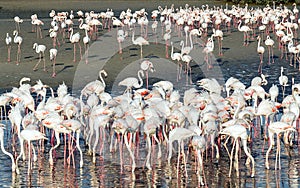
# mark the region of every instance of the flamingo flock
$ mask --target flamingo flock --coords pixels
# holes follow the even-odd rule
[[[223,98],[222,87],[216,79],[203,78],[197,81],[198,89],[194,88],[186,89],[182,98],[171,81],[159,81],[152,84],[152,90],[143,88],[144,84],[141,78],[144,69],[137,72],[139,78],[129,77],[119,83],[119,87],[126,86],[125,93],[114,97],[107,93],[105,79],[108,73],[102,69],[99,73],[99,79],[89,83],[82,89],[80,98],[72,96],[68,93],[67,86],[63,83],[59,85],[56,94],[53,89],[39,80],[34,85],[30,84],[30,78],[23,77],[20,81],[20,86],[2,94],[1,98],[6,101],[2,107],[10,105],[11,109],[8,115],[12,132],[11,136],[15,143],[12,147],[2,151],[12,159],[12,172],[20,173],[18,166],[19,160],[28,160],[28,173],[31,173],[32,165],[36,160],[36,149],[42,150],[44,142],[33,142],[37,140],[43,140],[50,142],[52,146],[48,153],[43,149],[43,153],[49,161],[50,166],[55,165],[55,157],[52,153],[63,142],[68,142],[69,149],[64,151],[65,163],[75,168],[74,152],[80,152],[79,167],[84,167],[82,150],[78,139],[83,138],[88,148],[87,152],[92,155],[93,164],[97,160],[95,147],[101,144],[100,155],[104,155],[102,150],[109,147],[110,152],[120,152],[120,159],[121,171],[124,171],[124,152],[129,152],[131,160],[131,170],[133,174],[138,163],[136,152],[141,142],[145,142],[147,146],[147,156],[145,160],[145,167],[151,171],[157,165],[149,158],[156,158],[160,160],[166,160],[171,164],[174,142],[178,142],[177,159],[177,176],[180,172],[180,163],[184,163],[183,173],[188,176],[186,165],[190,157],[185,148],[189,147],[196,152],[195,156],[198,161],[197,173],[201,181],[201,185],[205,185],[203,174],[204,166],[203,153],[212,153],[212,160],[220,160],[220,152],[227,152],[230,160],[228,177],[230,177],[233,169],[239,175],[239,150],[241,145],[246,155],[246,163],[250,165],[249,173],[251,177],[255,177],[255,158],[250,151],[251,140],[258,139],[259,128],[264,130],[262,136],[270,141],[266,155],[265,168],[270,169],[269,157],[276,140],[277,149],[274,169],[280,169],[280,137],[283,136],[284,147],[297,147],[300,141],[299,117],[300,113],[300,84],[293,84],[292,93],[283,98],[280,102],[272,97],[273,93],[267,93],[263,88],[268,82],[264,75],[252,79],[251,85],[246,86],[234,77],[229,78],[225,84],[227,96]],[[284,108],[281,119],[274,118],[279,112],[280,108]],[[163,150],[168,153],[167,158],[162,155]],[[141,138],[142,133],[146,135],[145,139]],[[5,144],[2,137],[0,144]],[[10,126],[2,123],[2,127]],[[47,92],[48,88],[50,93],[48,98]],[[62,133],[66,137],[59,137]],[[39,98],[34,99],[33,94]],[[123,149],[124,143],[127,151]],[[230,144],[231,151],[227,148]],[[148,65],[152,62],[144,62]],[[28,156],[24,155],[27,150]],[[24,145],[25,140],[28,144]]]
[[[40,150],[51,166],[55,166],[56,158],[55,151],[63,141],[69,150],[64,150],[64,163],[75,169],[77,160],[81,169],[84,165],[84,150],[78,141],[83,138],[92,162],[96,163],[98,157],[104,156],[104,150],[108,147],[110,153],[118,152],[121,172],[125,171],[128,160],[124,160],[124,153],[129,153],[130,172],[134,173],[140,161],[144,159],[142,167],[152,171],[160,161],[165,161],[170,165],[175,160],[177,164],[176,172],[178,179],[181,174],[187,177],[194,170],[198,177],[200,186],[205,184],[204,164],[209,160],[204,160],[204,154],[211,154],[209,161],[219,162],[221,155],[229,158],[229,178],[234,172],[239,176],[239,159],[245,158],[249,176],[256,177],[255,156],[251,150],[252,140],[263,138],[267,151],[262,153],[265,157],[265,169],[281,170],[281,145],[287,148],[299,147],[300,139],[299,117],[300,113],[300,84],[295,83],[289,84],[288,76],[284,74],[284,67],[280,68],[281,74],[277,83],[273,83],[267,92],[264,87],[269,82],[263,73],[264,45],[268,47],[268,66],[276,66],[274,54],[275,42],[278,42],[278,50],[286,56],[286,61],[290,57],[288,64],[296,68],[296,63],[300,61],[298,52],[300,48],[297,44],[297,24],[293,18],[297,14],[283,5],[251,9],[239,6],[220,8],[206,6],[192,7],[187,4],[183,7],[160,7],[150,15],[155,23],[151,28],[156,38],[165,42],[166,53],[165,58],[169,58],[177,64],[177,82],[181,79],[182,66],[185,64],[186,82],[192,84],[192,53],[201,46],[194,42],[192,35],[204,40],[202,51],[207,72],[213,68],[214,37],[218,38],[218,56],[227,56],[223,48],[223,39],[235,29],[244,35],[243,48],[247,49],[251,45],[250,41],[258,34],[256,51],[259,55],[258,73],[261,77],[255,77],[248,85],[234,77],[229,77],[223,87],[215,78],[204,78],[196,81],[197,86],[183,91],[183,96],[179,92],[179,88],[174,87],[173,81],[164,80],[149,84],[149,72],[157,71],[150,60],[146,59],[143,49],[143,45],[155,45],[149,42],[150,35],[148,29],[149,20],[145,8],[133,12],[129,9],[122,11],[118,20],[111,9],[100,13],[92,11],[85,13],[78,11],[75,17],[73,12],[57,12],[52,10],[49,15],[52,19],[49,35],[53,40],[50,48],[44,44],[34,43],[33,48],[39,56],[39,60],[32,69],[36,71],[40,61],[44,61],[43,68],[46,72],[45,52],[49,52],[53,68],[51,77],[56,77],[56,58],[66,37],[73,46],[73,62],[76,62],[76,43],[82,60],[81,41],[85,47],[85,61],[87,65],[89,44],[97,38],[99,28],[109,30],[116,26],[117,32],[116,39],[119,44],[118,53],[123,53],[121,43],[125,41],[130,33],[132,44],[140,46],[140,69],[136,74],[126,78],[118,83],[118,88],[126,87],[123,94],[114,96],[107,91],[105,78],[109,73],[104,70],[99,70],[99,79],[86,84],[79,98],[69,93],[67,86],[63,83],[58,86],[57,91],[38,80],[35,85],[30,83],[30,77],[21,79],[18,86],[9,91],[0,95],[1,105],[5,110],[10,105],[10,110],[7,116],[10,122],[12,132],[9,139],[15,143],[4,148],[3,137],[7,124],[0,124],[0,137],[1,151],[11,158],[11,170],[19,174],[19,160],[28,160],[28,174],[32,173],[32,165],[37,161],[36,150]],[[19,24],[24,21],[15,16],[16,29],[13,33],[13,42],[18,45],[16,64],[20,64],[22,39]],[[37,38],[42,39],[41,28],[43,22],[34,15],[31,23],[37,26]],[[138,153],[141,142],[146,145],[146,158],[140,159]],[[12,39],[7,32],[6,41],[8,55],[7,61],[10,62],[10,48]],[[275,165],[269,163],[276,140]],[[197,168],[191,170],[186,165],[191,160],[195,160]],[[180,52],[175,52],[174,43],[179,42],[181,47]],[[50,142],[51,150],[44,150],[44,142]],[[174,32],[178,34],[179,41],[173,40]],[[288,86],[291,86],[291,93],[285,93]],[[139,36],[135,35],[139,24],[140,29]],[[159,25],[161,29],[161,37],[157,32]],[[176,160],[172,155],[175,150]],[[76,17],[79,24],[76,28]],[[146,85],[143,79],[146,74]],[[95,150],[100,144],[100,150]],[[167,151],[167,156],[161,153]],[[78,151],[79,155],[73,153]]]

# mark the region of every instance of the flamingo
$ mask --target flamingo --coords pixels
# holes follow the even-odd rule
[[[132,37],[132,41],[134,45],[139,45],[141,50],[140,49],[141,60],[143,56],[142,55],[143,52],[142,47],[144,45],[149,45],[149,42],[144,38],[140,36],[138,38],[134,39],[135,32],[133,30]]]
[[[260,63],[258,68],[258,72],[261,73],[262,73],[263,56],[264,52],[265,52],[265,48],[262,46],[260,46],[261,40],[260,36],[257,37],[258,40],[257,51],[259,55],[260,59]]]
[[[149,70],[152,72],[156,71],[155,70],[153,64],[153,63],[148,60],[144,60],[141,64],[140,66],[141,70],[145,71],[146,73],[146,87],[148,90],[148,85],[149,81],[148,74]]]
[[[56,43],[57,41],[59,47],[60,45],[59,40],[57,38],[57,32],[54,28],[50,28],[52,29],[49,29],[49,35],[51,39],[52,37],[53,43],[53,47],[56,47]]]
[[[190,84],[192,84],[191,73],[191,69],[190,62],[192,61],[192,57],[190,55],[186,54],[181,54],[182,56],[181,58],[183,62],[184,62],[186,66],[186,71],[185,69],[186,75],[186,84],[188,84],[188,76],[190,73]]]
[[[88,63],[88,55],[89,45],[90,39],[88,35],[88,30],[90,29],[85,29],[85,36],[83,37],[83,41],[85,49],[85,61],[87,65]]]
[[[37,18],[33,20],[32,19],[32,24],[35,25],[36,25],[37,29],[36,34],[37,32],[37,38],[43,38],[42,33],[41,25],[44,25],[44,22],[43,22]]]
[[[284,75],[283,76],[283,71],[284,69],[281,65],[281,74],[279,78],[277,79],[279,79],[279,83],[282,87],[282,91],[283,93],[282,94],[284,99],[285,90],[286,85],[287,86],[288,81],[288,77]]]
[[[12,39],[9,35],[9,33],[7,33],[6,36],[5,40],[7,47],[8,52],[8,56],[7,61],[10,62],[10,57],[11,45]]]
[[[206,54],[205,57],[205,58],[207,65],[207,69],[211,69],[212,67],[212,53],[214,49],[214,47],[213,34],[210,38],[209,37],[205,47],[202,52]]]
[[[181,57],[182,57],[180,53],[174,53],[174,49],[173,42],[171,42],[171,47],[172,45],[171,52],[171,58],[174,62],[176,59],[177,63],[177,82],[178,82],[180,78],[181,80],[181,76],[182,64],[180,63]]]
[[[238,29],[239,31],[244,33],[244,46],[247,46],[249,44],[248,37],[248,32],[251,31],[250,27],[249,27],[245,25],[241,26],[242,22],[242,20],[239,20],[238,24],[239,22]]]
[[[137,88],[138,88],[142,87],[143,83],[143,79],[141,77],[145,76],[144,75],[143,70],[139,70],[138,73],[138,79],[134,77],[130,77],[123,79],[125,80],[120,81],[118,85],[121,86],[125,86],[127,87],[125,91],[123,92],[125,93],[127,92],[132,93],[132,87]]]
[[[4,124],[0,124],[0,143],[2,152],[10,157],[12,162],[12,172],[15,172],[16,170],[16,165],[13,155],[5,150],[4,145],[4,129],[5,125]],[[18,169],[17,172],[18,174]]]
[[[273,52],[274,40],[271,39],[269,35],[268,35],[266,40],[265,41],[265,45],[268,46],[269,56],[269,65],[270,63],[271,55],[272,57],[272,63],[274,63],[274,57]]]
[[[71,28],[68,30],[72,33],[70,35],[70,39],[69,39],[72,44],[73,44],[74,48],[74,55],[73,62],[77,61],[76,60],[76,56],[75,58],[76,52],[76,43],[78,44],[80,51],[80,56],[82,59],[82,55],[80,41],[80,33],[78,32],[74,34],[73,33],[73,28]]]
[[[222,46],[223,34],[222,30],[217,29],[217,30],[213,28],[213,35],[212,33],[213,36],[218,38],[219,50],[219,55],[222,56],[223,55],[222,50]]]
[[[28,174],[30,174],[32,168],[31,159],[31,141],[39,140],[43,139],[47,140],[47,139],[44,134],[34,129],[30,129],[28,128],[23,130],[22,130],[20,134],[20,141],[21,151],[19,155],[16,160],[16,165],[17,165],[19,158],[23,155],[24,151],[24,141],[27,141],[28,143]],[[35,155],[34,160],[37,160],[36,156]],[[33,149],[34,151],[34,148]]]
[[[16,24],[16,29],[20,34],[20,23],[23,23],[23,18],[22,20],[19,16],[15,16],[14,19],[14,20]]]
[[[55,77],[56,76],[55,67],[56,63],[57,51],[58,53],[57,49],[53,48],[52,48],[49,50],[50,54],[50,61],[53,61],[52,67],[53,67],[52,77]]]
[[[170,40],[171,36],[171,29],[169,29],[164,35],[163,37],[165,41],[166,51],[166,58],[169,58],[168,50],[169,42],[168,41]]]
[[[270,124],[268,128],[270,143],[270,145],[266,153],[266,160],[265,164],[267,169],[269,169],[269,164],[268,157],[269,159],[269,154],[273,146],[275,145],[274,140],[274,134],[276,134],[277,138],[277,146],[276,155],[275,166],[275,170],[277,170],[277,164],[278,164],[278,168],[281,169],[280,153],[280,137],[279,135],[288,131],[296,131],[292,126],[284,122],[274,122]],[[278,163],[277,162],[278,160]]]
[[[45,56],[44,58],[46,47],[46,46],[41,44],[39,45],[38,43],[34,43],[33,46],[33,50],[34,48],[37,54],[38,52],[39,56],[39,60],[34,67],[33,70],[36,71],[39,64],[42,58],[43,58],[44,64],[44,71],[46,71]]]
[[[16,65],[17,64],[18,66],[20,61],[21,55],[21,46],[23,39],[22,37],[18,35],[18,31],[16,30],[15,29],[13,33],[14,37],[14,43],[17,44],[18,44],[17,57]]]
[[[117,40],[119,45],[119,54],[122,54],[122,47],[121,43],[124,41],[128,34],[127,32],[123,32],[125,31],[121,29],[122,30],[118,30]]]
[[[168,152],[168,164],[170,164],[172,156],[173,145],[172,147],[172,145],[174,141],[178,141],[178,150],[177,169],[177,175],[178,177],[179,164],[180,160],[180,156],[183,155],[183,160],[186,176],[187,178],[186,160],[184,149],[183,140],[187,139],[193,136],[197,135],[196,132],[193,131],[185,128],[179,127],[177,127],[172,130],[171,130],[169,134],[168,147],[169,151]]]
[[[226,146],[226,142],[228,141],[229,137],[227,139],[224,144],[225,147],[228,153],[230,158],[230,162],[229,177],[231,176],[232,163],[233,159],[233,153],[235,146],[236,148],[235,156],[236,164],[236,169],[238,172],[238,156],[239,144],[239,140],[237,139],[241,138],[241,140],[244,151],[248,158],[246,162],[246,164],[249,164],[248,159],[251,159],[252,163],[252,170],[251,177],[254,177],[255,171],[254,167],[255,165],[254,159],[251,155],[248,150],[247,143],[247,139],[248,137],[246,128],[242,125],[238,124],[236,124],[227,127],[220,131],[220,135],[221,134],[227,135],[234,138],[234,140],[232,148],[230,155]]]

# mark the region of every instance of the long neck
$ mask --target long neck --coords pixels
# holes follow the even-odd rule
[[[99,73],[99,77],[101,81],[105,88],[106,84],[102,76],[102,72],[103,73],[101,70]]]
[[[238,30],[241,30],[241,27],[242,21],[240,21],[238,26]]]
[[[88,30],[86,28],[85,31],[86,37],[88,37]]]
[[[259,37],[258,42],[257,49],[259,49],[260,45],[260,41],[261,39]]]
[[[191,49],[193,49],[193,45],[192,36],[190,32],[189,36]]]
[[[70,40],[73,36],[73,28],[70,28],[71,31],[70,36]]]
[[[83,21],[83,19],[79,19],[80,23],[79,28],[82,29]]]
[[[135,44],[134,36],[135,34],[133,31],[132,36],[132,42]]]
[[[140,83],[139,86],[140,88],[143,84],[143,79],[141,78],[143,73],[143,71],[141,70],[139,71],[138,72],[138,78]]]
[[[18,32],[16,30],[14,38],[14,42],[17,42]]]
[[[174,53],[173,55],[174,51],[174,47],[172,43],[171,52],[171,58],[173,58],[173,57]]]

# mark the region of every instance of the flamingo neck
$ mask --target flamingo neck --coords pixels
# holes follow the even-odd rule
[[[143,71],[141,70],[139,71],[138,72],[138,78],[140,83],[139,86],[140,88],[143,84],[143,78],[142,80]]]
[[[106,86],[106,84],[102,76],[102,73],[104,72],[100,72],[99,77],[104,87]]]

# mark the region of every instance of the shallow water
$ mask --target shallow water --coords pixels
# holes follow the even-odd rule
[[[27,161],[20,161],[19,165],[20,171],[19,176],[11,172],[11,160],[0,151],[0,186],[5,187],[23,187],[27,186],[38,187],[156,187],[198,187],[200,184],[196,171],[194,155],[189,151],[187,166],[188,177],[185,177],[182,162],[178,174],[176,169],[177,161],[177,156],[175,152],[173,155],[171,165],[167,165],[167,153],[165,144],[162,146],[163,152],[162,158],[158,160],[156,152],[151,158],[152,170],[148,170],[145,166],[145,160],[147,153],[145,140],[142,136],[138,148],[135,152],[137,167],[134,173],[131,172],[131,162],[127,150],[123,146],[123,165],[120,165],[120,152],[110,153],[107,138],[103,154],[97,156],[96,164],[92,164],[92,157],[87,154],[87,149],[82,138],[80,141],[83,151],[84,167],[79,169],[79,153],[75,149],[75,164],[68,165],[65,161],[64,156],[64,141],[61,145],[55,152],[55,157],[54,166],[50,167],[48,160],[50,155],[48,153],[51,146],[50,141],[45,141],[45,152],[38,151],[38,160],[33,163],[33,170],[29,175],[27,172]],[[265,154],[267,147],[260,135],[249,144],[250,149],[255,161],[255,175],[252,179],[250,176],[250,168],[245,165],[245,156],[242,150],[239,160],[239,168],[237,172],[233,169],[231,177],[228,177],[229,165],[229,158],[224,148],[221,146],[220,159],[218,163],[211,158],[211,149],[205,154],[204,169],[204,181],[207,187],[300,187],[300,154],[299,142],[295,142],[293,148],[286,148],[281,144],[281,170],[274,170],[275,156],[275,149],[272,150],[270,157],[270,170],[265,169]],[[232,76],[236,77],[248,86],[252,78],[257,75],[258,58],[255,51],[255,44],[250,44],[249,48],[241,47],[242,41],[242,34],[234,30],[231,34],[227,34],[224,38],[224,57],[220,57],[216,56],[215,67],[220,68],[222,74],[218,74],[219,78],[225,80]],[[264,72],[268,77],[269,84],[265,87],[267,91],[270,86],[274,83],[278,84],[278,77],[280,74],[280,66],[286,67],[286,73],[290,78],[295,76],[295,82],[299,84],[300,78],[297,76],[299,72],[288,66],[288,62],[275,57],[275,65],[264,65]],[[192,78],[193,82],[198,80],[213,72],[207,72],[198,64],[192,61]],[[123,57],[129,54],[136,54],[128,57],[137,60],[139,53],[139,49],[132,46],[124,48],[125,53]],[[159,57],[163,57],[164,53],[164,46],[160,44],[155,47],[153,52],[149,50],[145,50],[148,55],[154,54]],[[10,145],[11,141],[9,123],[7,123],[5,141],[5,146],[6,150],[12,152]],[[120,60],[120,54],[115,54],[102,67],[110,68],[117,65],[111,64],[115,60]],[[122,94],[123,88],[114,88],[114,83],[109,83],[109,91],[114,95]],[[197,87],[195,84],[187,86],[183,83],[175,87],[182,92],[190,87]],[[122,67],[114,73],[115,78],[111,79],[117,83],[117,77],[126,68]],[[151,75],[150,84],[162,78],[159,75]],[[228,44],[234,35],[241,43]],[[245,58],[241,52],[248,51],[250,57]],[[123,58],[124,62],[133,65],[133,61]],[[99,62],[99,55],[95,56],[90,53],[90,58],[97,57]],[[290,93],[290,87],[288,87],[285,93]],[[157,152],[157,145],[153,150]],[[232,53],[236,50],[236,56]],[[283,98],[279,96],[279,102]],[[33,145],[38,146],[37,141]],[[50,132],[47,137],[50,138]],[[100,36],[100,41],[103,40]]]
[[[27,173],[27,161],[20,161],[19,165],[20,173],[18,176],[11,172],[11,162],[9,158],[1,152],[0,155],[1,164],[0,173],[0,185],[3,187],[22,187],[26,186],[41,187],[101,187],[146,187],[195,187],[199,186],[198,176],[196,175],[194,155],[190,152],[188,156],[187,169],[188,177],[184,177],[184,169],[181,162],[178,178],[176,170],[177,160],[176,154],[174,153],[170,167],[166,161],[167,151],[165,150],[166,146],[162,146],[163,154],[161,159],[157,159],[157,155],[152,156],[151,160],[152,172],[144,166],[145,158],[147,154],[145,142],[141,140],[138,153],[136,149],[136,159],[137,167],[134,173],[131,173],[131,165],[128,152],[124,146],[123,151],[123,169],[121,169],[119,152],[110,153],[108,149],[108,143],[105,144],[104,153],[96,158],[96,164],[92,164],[92,157],[87,154],[87,150],[84,146],[83,139],[80,144],[84,154],[84,164],[83,168],[79,168],[79,152],[75,150],[75,169],[73,164],[69,165],[64,163],[64,142],[55,152],[54,166],[51,168],[48,162],[49,155],[50,143],[45,140],[45,152],[38,151],[38,160],[33,163],[33,168],[30,174]],[[224,147],[221,147],[221,153],[219,162],[212,161],[210,149],[204,156],[204,173],[204,177],[207,187],[299,187],[300,164],[299,147],[297,143],[291,148],[285,148],[282,144],[281,149],[281,170],[274,170],[275,156],[275,149],[271,150],[270,161],[270,170],[265,169],[265,160],[266,144],[263,152],[263,140],[260,136],[253,139],[249,146],[255,161],[255,175],[252,179],[250,176],[250,168],[245,165],[245,156],[242,151],[239,160],[239,171],[232,170],[232,177],[228,177],[229,163],[229,159]],[[9,152],[8,143],[5,147]],[[157,152],[157,145],[153,150]],[[4,142],[7,143],[7,136]],[[36,141],[33,145],[37,146]]]

